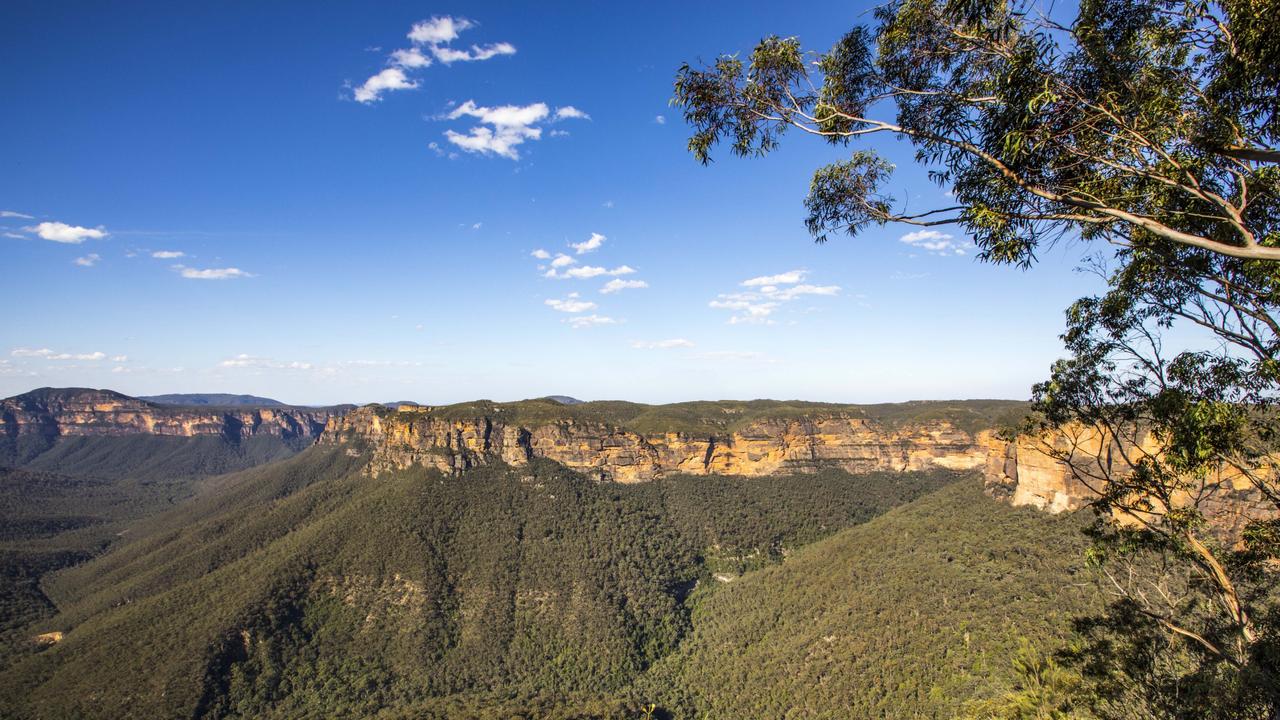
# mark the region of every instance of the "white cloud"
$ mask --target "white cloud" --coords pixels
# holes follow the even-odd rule
[[[397,67],[389,67],[367,79],[364,84],[354,91],[354,99],[358,102],[367,104],[379,101],[383,92],[391,90],[411,89],[419,87],[417,82],[409,79],[403,70]]]
[[[543,260],[549,259],[551,256],[549,252],[544,249],[539,248],[531,253],[532,257]]]
[[[255,275],[234,267],[200,269],[187,267],[180,265],[176,265],[172,268],[181,274],[183,278],[202,280],[222,280],[253,277]]]
[[[631,344],[633,348],[640,349],[662,349],[691,348],[695,347],[695,343],[689,340],[682,338],[674,338],[670,339],[655,341],[633,341]]]
[[[292,361],[280,361],[268,358],[253,356],[246,354],[240,354],[220,362],[218,366],[224,368],[272,369],[289,370],[310,370],[314,367],[311,363]]]
[[[794,270],[774,275],[755,277],[742,282],[741,285],[747,287],[752,287],[785,284],[792,284],[801,282],[808,273],[804,270]]]
[[[91,253],[86,256],[78,257],[73,261],[75,265],[83,267],[92,267],[97,264],[97,262],[101,260],[101,256],[95,253]]]
[[[595,250],[601,247],[607,238],[599,233],[592,232],[588,239],[579,243],[571,243],[570,247],[575,250],[577,254],[581,255]]]
[[[43,239],[61,243],[79,244],[88,239],[101,239],[108,234],[102,226],[95,228],[89,228],[74,226],[59,222],[43,222],[33,227],[25,228],[28,232],[33,232]]]
[[[770,286],[761,289],[761,292],[771,299],[786,301],[802,295],[809,295],[832,296],[839,294],[841,288],[835,285],[825,286],[818,286],[807,284],[803,284],[780,290],[775,287]]]
[[[484,46],[472,45],[469,50],[461,50],[441,45],[430,45],[430,50],[436,59],[447,65],[459,61],[466,62],[487,60],[497,56],[512,55],[517,52],[514,46],[506,42],[499,42]]]
[[[900,242],[939,255],[962,255],[966,254],[967,243],[955,241],[954,236],[934,230],[920,230],[905,234],[900,238]]]
[[[474,230],[479,230],[482,228],[483,224],[482,222],[477,222],[472,224],[471,229]]]
[[[26,239],[26,236],[19,234],[11,232],[5,232],[2,234],[6,237],[16,239]]]
[[[387,67],[369,78],[352,92],[354,99],[363,104],[378,102],[386,91],[414,89],[420,86],[418,81],[410,78],[406,71],[420,70],[433,64],[433,58],[447,65],[459,61],[479,61],[502,55],[510,55],[516,53],[516,48],[506,41],[483,46],[472,45],[469,50],[452,48],[447,45],[457,39],[460,33],[476,26],[469,19],[446,16],[437,16],[414,24],[407,36],[413,43],[412,47],[394,50],[386,58]]]
[[[152,253],[151,257],[159,259],[173,259],[185,257],[185,252],[180,251],[160,250]]]
[[[33,216],[18,212],[9,210],[0,210],[0,218],[34,219]]]
[[[56,352],[48,348],[33,349],[22,347],[11,350],[11,357],[28,358],[34,358],[59,361],[71,360],[86,361],[98,361],[106,358],[105,353],[98,351],[80,354],[63,352]]]
[[[116,355],[111,358],[112,361],[119,363],[128,361],[128,355]]]
[[[491,107],[479,106],[472,100],[467,100],[445,115],[444,119],[455,120],[465,117],[473,117],[481,123],[463,134],[449,129],[444,134],[448,141],[467,152],[496,155],[514,160],[519,159],[518,146],[528,141],[541,139],[542,129],[539,124],[556,119],[567,108],[561,108],[554,118],[545,103],[539,102],[524,106],[510,105]],[[575,108],[571,108],[576,113],[580,113]]]
[[[590,315],[577,316],[566,320],[575,329],[600,325],[607,325],[616,324],[618,321],[611,317],[592,314]]]
[[[560,253],[558,253],[550,264],[552,268],[559,268],[574,264],[577,262],[573,257]]]
[[[412,48],[395,50],[390,56],[388,61],[392,66],[407,69],[416,69],[426,67],[432,63],[431,59],[422,53],[417,47]]]
[[[641,289],[649,287],[647,282],[640,280],[628,280],[612,279],[599,290],[603,294],[611,294],[626,289]]]
[[[557,109],[554,116],[554,120],[575,119],[585,119],[590,120],[590,115],[573,106],[565,106]]]
[[[842,287],[834,285],[817,285],[801,283],[808,271],[794,270],[779,274],[752,278],[740,284],[754,290],[720,294],[708,304],[711,308],[732,311],[728,324],[774,324],[773,315],[783,304],[804,296],[834,296],[840,294]]]
[[[611,269],[595,266],[584,266],[571,268],[563,272],[559,272],[554,268],[545,273],[544,277],[555,279],[587,279],[600,276],[617,276],[631,274],[637,271],[625,264],[616,268]]]
[[[455,18],[448,16],[435,16],[431,18],[414,24],[407,36],[414,43],[431,45],[447,43],[456,39],[460,32],[467,30],[475,26],[473,22],[465,18]]]
[[[555,310],[568,313],[579,313],[594,309],[597,307],[595,303],[579,299],[577,293],[571,293],[566,299],[549,299],[545,300],[545,304]]]
[[[657,115],[654,120],[655,123],[661,125],[665,125],[667,119],[662,115]]]
[[[776,309],[780,303],[770,301],[760,302],[737,295],[725,295],[721,294],[719,299],[710,301],[709,306],[710,308],[731,310],[738,314],[731,316],[728,322],[732,324],[767,324],[771,323],[770,317]]]

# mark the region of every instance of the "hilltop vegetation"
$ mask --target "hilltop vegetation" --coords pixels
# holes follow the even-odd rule
[[[507,422],[529,426],[560,421],[595,423],[619,427],[643,434],[673,432],[704,436],[729,434],[757,421],[801,419],[830,414],[865,418],[894,427],[929,420],[946,420],[969,432],[1017,423],[1028,405],[1024,402],[1001,400],[926,401],[891,404],[866,405],[770,400],[733,401],[700,401],[655,405],[618,401],[596,401],[565,404],[551,397],[504,403],[483,400],[444,406],[424,406],[415,411],[443,420],[468,420],[480,417],[499,418]]]
[[[176,393],[151,396],[139,396],[139,399],[159,404],[182,406],[217,406],[221,407],[240,406],[263,407],[284,407],[288,404],[269,398],[244,394],[208,393]]]

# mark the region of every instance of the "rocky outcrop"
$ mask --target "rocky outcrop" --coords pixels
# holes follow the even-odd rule
[[[16,439],[27,435],[38,435],[48,438],[75,436],[110,436],[140,434],[185,437],[220,435],[233,440],[260,435],[276,436],[288,440],[318,438],[329,421],[346,411],[346,407],[316,408],[281,407],[180,407],[157,404],[111,391],[73,388],[63,389],[44,388],[0,401],[0,438]]]
[[[969,432],[941,419],[890,427],[868,418],[845,413],[816,413],[808,417],[761,418],[724,433],[638,432],[619,425],[573,419],[560,419],[525,423],[487,415],[459,419],[442,417],[425,408],[402,407],[394,411],[370,405],[330,421],[322,442],[358,441],[366,445],[371,456],[368,471],[371,475],[419,464],[453,473],[494,461],[520,466],[534,458],[550,459],[602,481],[643,482],[678,473],[759,476],[788,472],[812,472],[828,466],[854,472],[919,470],[938,467],[960,470],[985,468],[991,439],[989,431]]]
[[[1131,473],[1139,457],[1159,454],[1159,445],[1153,437],[1146,436],[1130,441],[1120,442],[1092,427],[1069,426],[1039,435],[1022,435],[1013,441],[993,440],[984,475],[987,494],[1017,506],[1031,506],[1054,513],[1080,509],[1095,500],[1110,478],[1120,479]],[[1170,503],[1175,506],[1197,505],[1216,529],[1231,537],[1237,537],[1249,522],[1275,516],[1275,508],[1241,472],[1225,466],[1209,474],[1203,481],[1203,487],[1212,489],[1196,499],[1184,492],[1173,494]],[[1118,514],[1115,519],[1124,522],[1131,520]]]

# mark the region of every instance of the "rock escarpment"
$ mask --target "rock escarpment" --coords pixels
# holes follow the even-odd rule
[[[48,438],[86,436],[116,436],[140,434],[183,437],[218,435],[234,440],[263,435],[279,437],[286,440],[318,438],[329,420],[341,415],[348,408],[248,407],[182,407],[156,404],[111,391],[74,388],[58,389],[44,388],[0,401],[0,438],[19,439],[30,435]]]
[[[466,417],[408,406],[395,411],[369,405],[330,422],[321,442],[355,441],[364,444],[372,455],[367,470],[371,475],[419,464],[453,473],[494,461],[520,466],[534,458],[547,458],[602,481],[644,482],[672,474],[761,476],[786,472],[811,472],[827,466],[854,472],[923,470],[937,467],[960,470],[985,468],[992,440],[990,430],[966,430],[947,420],[934,419],[890,425],[856,413],[819,411],[799,416],[759,417],[714,431],[678,430],[638,430],[616,423],[570,416],[532,420],[510,417],[497,405],[487,413]]]
[[[1132,464],[1146,454],[1159,454],[1159,443],[1148,435],[1133,441],[1120,442],[1092,427],[1069,426],[1042,435],[1021,435],[1015,441],[993,440],[984,474],[987,494],[1016,506],[1027,505],[1054,513],[1080,509],[1098,497],[1098,492],[1105,489],[1109,478],[1122,478],[1133,472]],[[1204,487],[1213,489],[1198,500],[1198,506],[1214,526],[1235,538],[1249,522],[1275,516],[1274,508],[1244,474],[1224,465],[1204,479]],[[1189,506],[1195,502],[1190,495],[1183,492],[1172,495],[1171,503],[1176,506]]]

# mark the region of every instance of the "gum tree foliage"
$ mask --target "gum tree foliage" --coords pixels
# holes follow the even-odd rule
[[[1067,312],[1066,344],[1069,354],[1034,391],[1038,429],[1099,427],[1108,440],[1084,463],[1073,450],[1054,449],[1098,495],[1099,545],[1091,556],[1102,564],[1118,597],[1110,617],[1158,628],[1165,652],[1134,652],[1121,671],[1154,679],[1138,695],[1169,691],[1208,714],[1275,715],[1280,687],[1276,585],[1280,550],[1277,395],[1280,337],[1280,4],[1274,0],[1083,0],[1069,11],[1018,0],[897,0],[876,8],[871,23],[851,29],[828,52],[807,53],[796,38],[767,37],[745,58],[726,54],[709,65],[680,67],[672,98],[693,130],[688,149],[703,164],[721,142],[738,156],[766,156],[789,130],[850,150],[846,157],[816,170],[806,200],[807,226],[817,241],[891,222],[922,226],[956,225],[974,240],[983,261],[1030,267],[1041,247],[1077,237],[1098,251],[1092,266],[1109,282],[1106,293],[1077,301]],[[952,190],[950,204],[910,211],[885,192],[893,167],[859,140],[877,134],[906,139],[938,185]],[[1230,528],[1208,520],[1227,498],[1248,501],[1249,512]],[[1200,329],[1178,335],[1178,351],[1166,350],[1174,325]]]

